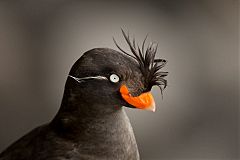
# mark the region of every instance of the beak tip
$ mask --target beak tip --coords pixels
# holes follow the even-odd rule
[[[148,110],[154,112],[156,111],[155,102],[152,102],[154,103],[145,110]]]

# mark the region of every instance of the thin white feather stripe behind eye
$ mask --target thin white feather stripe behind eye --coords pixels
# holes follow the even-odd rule
[[[80,83],[84,81],[84,80],[93,79],[105,80],[109,80],[105,77],[103,76],[95,76],[85,77],[79,78],[69,75],[69,77],[73,78],[75,80]]]

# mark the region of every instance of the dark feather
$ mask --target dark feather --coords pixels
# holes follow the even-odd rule
[[[165,89],[167,85],[167,80],[163,78],[168,75],[168,72],[163,72],[159,70],[164,67],[166,65],[167,61],[163,59],[155,59],[155,57],[157,50],[158,44],[152,43],[149,44],[146,50],[144,49],[146,41],[148,34],[143,41],[141,49],[138,45],[136,46],[135,38],[133,38],[132,42],[131,42],[129,34],[126,34],[123,29],[121,29],[124,37],[133,55],[130,54],[125,51],[119,46],[115,40],[116,39],[113,39],[118,49],[128,56],[132,58],[138,62],[140,70],[141,70],[145,78],[146,88],[147,91],[151,90],[152,86],[156,85],[160,88],[161,92]]]

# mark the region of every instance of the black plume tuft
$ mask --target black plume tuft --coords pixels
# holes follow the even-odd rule
[[[133,55],[132,55],[128,53],[122,49],[120,47],[117,43],[113,37],[113,40],[118,49],[128,56],[134,59],[138,62],[140,69],[143,74],[145,78],[145,82],[147,91],[151,91],[152,86],[157,85],[160,89],[162,94],[163,89],[165,89],[167,85],[167,80],[163,78],[168,75],[168,72],[166,72],[158,71],[166,65],[167,61],[163,59],[155,59],[155,57],[157,50],[158,45],[154,43],[150,43],[145,51],[145,48],[144,50],[146,40],[148,35],[145,38],[142,44],[141,50],[140,48],[135,42],[135,38],[133,38],[132,43],[129,36],[129,32],[128,34],[125,33],[123,29],[121,29],[124,37]]]

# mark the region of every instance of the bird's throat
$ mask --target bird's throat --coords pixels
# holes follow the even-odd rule
[[[85,154],[94,154],[87,152],[92,150],[96,151],[96,157],[103,156],[106,155],[97,155],[104,153],[107,155],[111,155],[113,159],[117,159],[118,154],[121,153],[120,159],[132,159],[128,157],[139,157],[137,146],[133,131],[131,125],[123,107],[115,106],[110,106],[95,104],[97,105],[89,105],[83,101],[82,102],[76,97],[69,95],[67,96],[65,93],[62,103],[61,107],[59,111],[51,123],[51,125],[58,135],[71,141],[76,144],[78,144],[77,148],[78,152]]]
[[[68,92],[65,92],[62,102],[61,107],[57,114],[51,123],[52,126],[59,131],[59,129],[63,136],[77,136],[74,134],[85,134],[85,132],[91,133],[93,135],[101,135],[101,133],[105,133],[107,131],[111,132],[116,129],[120,126],[125,127],[126,125],[130,125],[128,118],[122,106],[104,105],[96,104],[92,104],[94,103],[89,104],[80,98]]]

